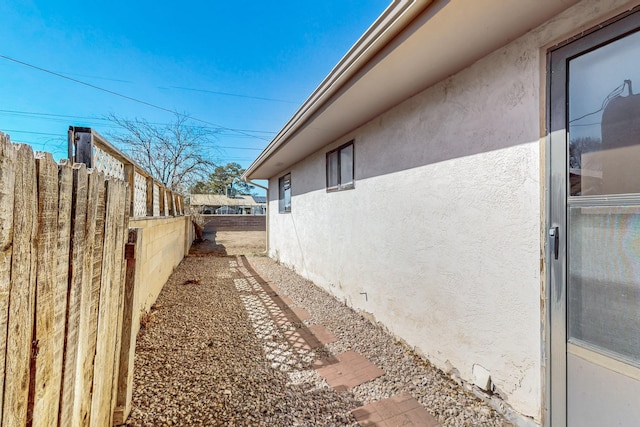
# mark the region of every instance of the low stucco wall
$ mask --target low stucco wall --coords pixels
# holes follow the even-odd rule
[[[131,305],[125,304],[125,327],[123,331],[123,347],[118,377],[119,381],[119,393],[117,407],[113,416],[122,422],[128,417],[131,410],[133,387],[133,373],[136,337],[140,328],[141,315],[148,311],[157,298],[173,270],[181,261],[190,248],[194,233],[190,217],[185,216],[172,218],[159,218],[131,219],[128,227],[137,231],[137,237],[133,260],[135,266],[134,289],[133,295],[126,293],[125,299],[132,298]],[[130,330],[126,325],[128,316],[131,316]],[[128,257],[127,262],[129,268],[132,260]],[[131,312],[126,308],[130,306]]]
[[[585,1],[451,77],[413,97],[282,173],[291,172],[292,213],[278,213],[278,191],[269,192],[269,254],[355,308],[369,314],[439,367],[473,384],[475,373],[490,373],[497,395],[518,413],[541,424],[544,393],[544,315],[543,260],[544,189],[545,67],[546,47],[568,37],[628,1]],[[325,153],[353,139],[355,143],[355,189],[327,194],[325,187]],[[271,179],[268,187],[278,189],[278,175]]]
[[[189,216],[166,218],[133,219],[129,223],[129,228],[138,228],[141,233],[141,245],[136,254],[136,273],[137,293],[135,300],[139,309],[134,311],[134,316],[139,316],[142,311],[147,312],[155,302],[164,285],[175,268],[189,251],[193,238],[193,227]],[[134,319],[133,325],[139,325],[139,320]]]

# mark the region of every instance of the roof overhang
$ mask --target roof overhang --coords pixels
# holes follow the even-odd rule
[[[342,59],[246,171],[242,179],[268,179],[280,173],[292,165],[416,94],[461,70],[548,20],[579,0],[541,1],[537,0],[395,0],[391,4]]]

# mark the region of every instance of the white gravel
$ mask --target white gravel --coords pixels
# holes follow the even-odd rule
[[[498,414],[383,330],[292,271],[265,257],[248,257],[249,269],[244,268],[242,259],[234,257],[189,257],[178,267],[161,293],[147,324],[138,337],[134,373],[133,410],[126,424],[134,426],[358,426],[350,411],[362,405],[405,391],[410,393],[445,426],[506,426],[510,425]],[[314,359],[354,349],[383,369],[386,375],[345,392],[335,392],[310,366]],[[337,342],[312,351],[294,348],[284,338],[284,333],[306,326],[299,323],[277,324],[281,310],[261,285],[262,279],[276,284],[280,294],[290,297],[296,305],[310,312],[312,317],[305,324],[322,324],[338,338]]]

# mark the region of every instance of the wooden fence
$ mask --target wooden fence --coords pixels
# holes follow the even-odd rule
[[[108,177],[114,177],[128,182],[132,191],[132,195],[129,206],[131,217],[163,217],[184,215],[184,197],[168,188],[141,167],[131,158],[122,152],[92,128],[70,126],[68,131],[69,147],[69,159],[73,159],[78,163],[83,163],[95,170],[101,171]]]
[[[50,154],[35,154],[29,146],[10,143],[9,137],[0,133],[0,325],[0,356],[0,426],[111,426],[118,396],[121,349],[132,352],[130,315],[126,300],[126,273],[125,247],[128,240],[135,242],[135,235],[129,236],[128,226],[131,202],[130,186],[124,181],[106,177],[102,172],[88,170],[84,164],[56,163]]]

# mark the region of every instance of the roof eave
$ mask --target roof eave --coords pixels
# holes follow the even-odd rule
[[[388,110],[461,70],[540,25],[577,2],[579,0],[560,0],[542,3],[538,0],[520,0],[514,3],[501,0],[485,0],[481,2],[457,0],[394,1],[324,80],[246,171],[243,175],[243,180],[268,179],[284,172],[296,163],[324,147],[343,138],[352,137],[348,134]]]
[[[306,124],[309,119],[320,109],[359,71],[413,20],[434,0],[394,0],[339,62],[285,125],[251,165],[246,169],[241,178],[242,180],[262,179],[258,176],[254,176],[256,171],[264,161],[270,157],[293,135]]]

